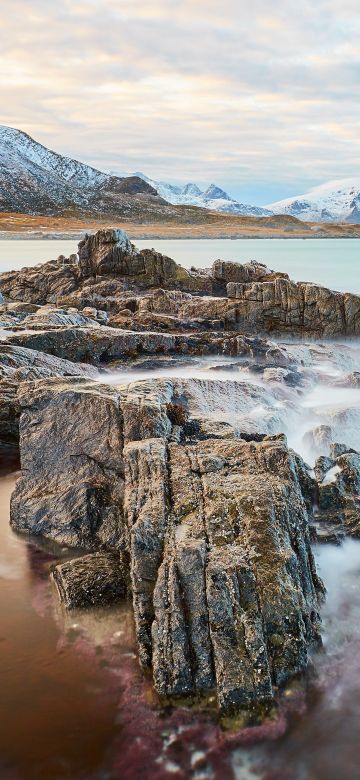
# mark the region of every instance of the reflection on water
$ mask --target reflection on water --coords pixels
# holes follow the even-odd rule
[[[97,777],[96,772],[120,727],[117,723],[117,708],[120,695],[117,673],[123,652],[134,648],[131,615],[127,606],[103,614],[91,623],[69,622],[59,629],[53,610],[53,601],[48,575],[51,557],[11,531],[9,524],[9,499],[14,483],[14,475],[0,478],[0,701],[1,717],[0,740],[0,778],[12,780]]]

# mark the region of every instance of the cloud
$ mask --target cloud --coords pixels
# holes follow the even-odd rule
[[[218,181],[239,195],[251,191],[259,202],[275,184],[280,194],[330,178],[349,176],[360,171],[360,103],[359,99],[360,69],[360,15],[358,4],[350,0],[287,1],[273,0],[271,6],[264,0],[176,0],[66,0],[54,5],[45,0],[14,0],[0,22],[0,95],[4,123],[24,129],[46,145],[105,169],[123,171],[142,170],[155,177],[176,180]]]

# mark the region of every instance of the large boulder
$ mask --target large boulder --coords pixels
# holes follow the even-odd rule
[[[190,274],[173,260],[152,249],[138,250],[131,243],[126,233],[121,230],[110,229],[98,231],[95,235],[86,235],[79,245],[79,265],[82,278],[105,276],[120,278],[131,284],[135,284],[140,288],[171,286],[189,286],[191,282]]]
[[[98,551],[82,557],[68,560],[55,566],[52,571],[52,579],[59,593],[61,601],[67,609],[83,609],[89,607],[106,606],[120,599],[126,595],[128,578],[128,563],[125,555],[120,551]]]
[[[92,366],[79,363],[75,364],[68,360],[64,360],[38,351],[2,343],[0,347],[0,451],[18,453],[20,405],[17,395],[20,383],[31,380],[55,376],[81,376],[94,377],[98,376],[98,371]]]
[[[135,619],[141,661],[153,667],[155,688],[165,697],[205,693],[216,687],[220,711],[228,713],[273,699],[275,687],[306,668],[308,645],[319,641],[318,608],[322,587],[317,577],[310,547],[307,513],[297,477],[296,464],[284,441],[271,438],[257,444],[238,441],[208,440],[186,446],[157,439],[127,444],[125,450],[125,509],[130,532],[131,565]]]
[[[22,474],[11,501],[11,522],[15,529],[45,536],[63,544],[95,550],[120,550],[127,561],[141,665],[152,669],[155,688],[162,697],[204,695],[216,690],[219,710],[226,715],[273,701],[277,688],[307,667],[308,647],[319,642],[319,604],[323,591],[311,553],[307,505],[309,485],[304,463],[288,449],[284,436],[263,436],[243,441],[229,422],[211,421],[211,405],[216,403],[225,383],[181,379],[138,382],[118,390],[84,379],[36,381],[21,388],[18,399],[22,409],[20,435]],[[70,607],[85,592],[78,577],[85,566],[84,582],[103,582],[92,557],[77,566],[69,564],[58,572],[59,592]],[[254,397],[244,383],[230,383],[239,414],[254,406]],[[206,397],[208,419],[202,421],[190,416],[203,411]],[[106,568],[110,588],[113,593],[113,569]],[[261,387],[252,392],[265,393]]]
[[[65,380],[54,378],[21,385],[18,398],[22,411],[20,423],[20,449],[22,476],[17,483],[11,502],[11,523],[17,530],[50,538],[63,545],[92,549],[100,547],[120,548],[124,543],[123,500],[122,421],[118,392],[113,388],[83,379]]]

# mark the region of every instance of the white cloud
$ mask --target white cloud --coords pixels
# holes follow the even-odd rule
[[[156,177],[180,180],[217,180],[240,193],[251,185],[261,201],[262,188],[274,183],[288,191],[329,178],[349,176],[360,171],[359,125],[360,19],[358,4],[349,0],[286,1],[244,0],[134,0],[86,0],[51,4],[46,0],[14,0],[1,20],[0,98],[3,109],[3,122],[27,130],[43,143],[105,169],[143,170]]]

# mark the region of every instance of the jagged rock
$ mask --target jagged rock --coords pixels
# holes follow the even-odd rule
[[[80,313],[77,309],[67,309],[57,308],[53,306],[45,306],[39,308],[36,312],[25,317],[21,324],[21,327],[31,330],[37,329],[52,328],[67,326],[84,327],[88,326],[93,327],[99,327],[95,311],[94,317],[85,316],[84,312]]]
[[[117,229],[99,230],[95,235],[85,235],[84,239],[78,245],[79,265],[82,277],[86,278],[90,276],[122,276],[129,274],[129,266],[133,264],[135,274],[137,269],[136,263],[139,254],[135,249],[125,231]]]
[[[283,684],[295,670],[299,672],[307,666],[307,644],[318,641],[318,601],[322,588],[317,577],[310,547],[307,514],[296,475],[296,465],[282,440],[267,439],[258,444],[214,439],[187,446],[169,444],[167,457],[163,439],[126,445],[131,457],[126,485],[126,512],[131,534],[131,553],[135,616],[142,663],[152,662],[156,689],[164,696],[204,693],[216,686],[220,710],[230,714],[242,707],[272,699],[275,685]],[[147,561],[145,574],[142,570],[145,548]],[[168,488],[164,498],[164,481]]]
[[[318,509],[316,516],[318,528],[324,527],[335,532],[341,531],[342,535],[346,534],[360,538],[360,454],[345,445],[333,442],[330,449],[331,458],[318,458],[315,465],[315,473],[318,480]]]
[[[274,273],[265,265],[254,261],[242,264],[236,262],[216,260],[213,264],[212,269],[212,275],[218,282],[223,282],[225,286],[230,282],[239,283],[250,283],[256,281],[268,280],[266,279]],[[284,274],[284,278],[288,278],[288,274]]]
[[[138,250],[131,243],[127,235],[121,230],[109,229],[84,238],[79,245],[79,261],[75,255],[68,259],[62,257],[45,264],[0,275],[0,288],[8,299],[40,304],[51,303],[64,306],[74,305],[78,308],[93,306],[119,314],[126,306],[126,295],[132,296],[137,310],[174,316],[184,323],[194,321],[194,326],[206,329],[217,327],[236,332],[240,330],[272,332],[287,332],[325,336],[360,335],[360,298],[356,295],[337,293],[314,284],[291,281],[286,274],[272,272],[260,263],[236,263],[216,261],[211,270],[188,271],[169,258],[151,249]],[[141,301],[141,294],[153,288],[162,288],[150,296]],[[180,292],[179,297],[168,295],[167,291]],[[189,299],[184,293],[193,293]],[[141,314],[137,318],[141,327]]]
[[[126,233],[121,230],[108,229],[99,231],[94,235],[86,236],[79,246],[79,267],[83,278],[102,276],[109,276],[122,278],[130,284],[135,283],[140,288],[171,286],[191,286],[191,279],[190,274],[173,260],[152,249],[137,250],[131,243]]]
[[[115,389],[82,378],[65,380],[55,378],[28,383],[20,387],[18,399],[22,409],[20,424],[20,449],[22,476],[17,483],[11,502],[11,523],[15,529],[50,538],[61,544],[92,549],[99,547],[122,547],[124,531],[122,516],[123,495],[122,429],[119,395]]]
[[[124,597],[127,591],[128,575],[128,561],[121,551],[104,552],[100,551],[78,558],[69,560],[55,566],[52,572],[52,578],[57,588],[61,601],[67,609],[85,608],[96,606],[105,606]]]
[[[326,474],[333,466],[333,458],[326,456],[319,456],[316,460],[314,468],[314,472],[317,482],[322,482]]]
[[[56,303],[58,297],[68,295],[78,288],[78,263],[65,264],[62,260],[55,260],[31,268],[27,267],[17,271],[12,271],[0,274],[0,286],[4,295],[12,300],[26,302],[35,304]]]
[[[94,377],[99,374],[94,367],[77,364],[35,351],[6,344],[0,344],[0,450],[17,450],[19,438],[19,428],[20,406],[17,396],[18,387],[21,382],[53,376],[90,376]]]
[[[275,280],[248,284],[231,282],[227,285],[227,296],[236,302],[237,321],[244,327],[251,327],[270,332],[282,332],[289,330],[293,334],[299,331],[323,336],[356,335],[360,333],[360,297],[347,293],[338,293],[315,284],[301,282],[297,283],[285,278],[276,278]]]
[[[216,689],[220,711],[227,714],[273,700],[277,687],[306,668],[308,647],[319,642],[318,606],[323,590],[316,573],[310,546],[308,515],[300,484],[305,482],[303,462],[288,450],[284,436],[264,437],[259,442],[239,440],[228,424],[224,437],[204,438],[207,432],[188,415],[202,406],[204,397],[211,420],[211,394],[215,405],[220,383],[202,380],[154,380],[114,389],[83,379],[37,381],[20,389],[22,474],[12,499],[11,514],[13,528],[50,537],[63,544],[91,549],[105,548],[126,551],[130,561],[131,586],[140,659],[144,666],[152,666],[156,690],[164,697],[204,694]],[[249,389],[245,383],[233,383],[238,409],[248,409],[255,403],[253,393],[264,393],[262,388]],[[175,406],[184,408],[184,415],[173,415]]]
[[[0,377],[10,377],[15,381],[20,381],[36,379],[51,376],[78,376],[97,377],[98,373],[97,369],[91,366],[80,363],[74,363],[68,360],[36,350],[14,345],[6,343],[0,343]]]

